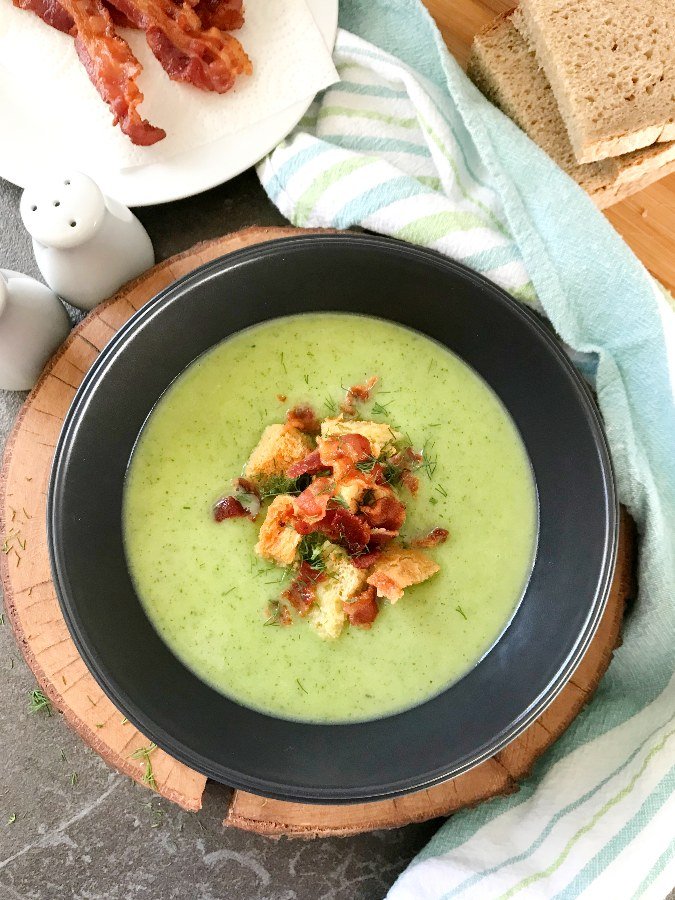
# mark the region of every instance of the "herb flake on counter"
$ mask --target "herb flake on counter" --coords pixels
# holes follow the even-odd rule
[[[11,813],[8,818],[7,821],[7,825],[9,825],[13,824],[16,820],[16,815],[15,813]]]
[[[52,706],[50,701],[40,688],[30,691],[30,712],[37,713],[42,710],[46,711],[48,717],[52,717]]]
[[[157,791],[158,789],[153,771],[152,762],[150,758],[152,753],[157,749],[157,745],[153,742],[146,747],[140,747],[131,754],[129,758],[135,760],[143,760],[145,769],[144,773],[141,780],[153,790]]]

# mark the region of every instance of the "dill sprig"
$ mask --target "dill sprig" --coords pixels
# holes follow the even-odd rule
[[[465,620],[469,620],[467,616],[460,605],[457,605],[456,610]]]
[[[30,692],[30,708],[31,712],[36,713],[42,710],[46,711],[48,717],[51,717],[52,713],[52,708],[50,700],[46,696],[41,689],[35,689]]]
[[[326,409],[331,416],[335,415],[337,411],[337,403],[332,398],[327,396],[324,401],[324,405]]]
[[[388,403],[384,404],[376,400],[371,407],[372,414],[383,416],[388,416],[388,408],[393,401],[389,401]]]
[[[268,603],[269,616],[263,624],[263,626],[278,626],[281,614],[281,604],[279,600],[273,600]]]
[[[296,678],[296,682],[299,688],[306,694],[308,694],[308,692],[305,688],[301,682],[299,678]]]
[[[326,541],[326,536],[319,532],[311,532],[310,534],[304,535],[298,547],[298,551],[301,561],[305,562],[313,569],[320,572],[326,570],[326,564],[323,555],[323,546]]]
[[[282,473],[277,473],[269,476],[259,483],[260,499],[263,501],[277,496],[283,494],[299,494],[297,487],[296,480],[289,478]]]
[[[158,790],[156,781],[154,775],[150,755],[158,748],[154,742],[145,747],[138,748],[130,755],[130,759],[139,760],[144,760],[145,770],[141,780],[146,784],[152,789],[156,791]]]

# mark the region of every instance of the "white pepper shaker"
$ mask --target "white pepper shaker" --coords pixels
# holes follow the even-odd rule
[[[64,299],[80,309],[89,310],[112,294],[126,282],[139,275],[154,264],[154,252],[147,231],[129,209],[103,193],[93,180],[81,172],[52,175],[26,188],[21,198],[20,209],[23,222],[33,239],[33,249],[38,266],[47,284]]]
[[[27,390],[33,387],[47,360],[66,337],[71,327],[65,308],[53,291],[33,278],[8,270],[0,270],[0,388],[7,390]]]

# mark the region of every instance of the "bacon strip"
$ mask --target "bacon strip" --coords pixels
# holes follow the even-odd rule
[[[395,497],[392,491],[392,495],[379,498],[371,505],[365,505],[361,507],[361,512],[371,527],[386,529],[398,533],[405,520],[406,514],[406,510],[404,504]]]
[[[75,47],[79,58],[97,91],[113,112],[115,122],[134,144],[145,146],[152,145],[166,136],[165,131],[152,125],[141,117],[137,109],[144,97],[136,83],[136,79],[143,69],[126,42],[116,34],[112,20],[101,0],[60,0],[60,4],[73,21],[75,30]]]
[[[236,30],[242,27],[244,23],[243,5],[242,0],[200,0],[195,4],[191,3],[204,28],[214,27],[224,31]]]
[[[14,6],[23,10],[33,12],[47,24],[52,27],[67,34],[73,33],[74,23],[73,19],[60,4],[55,0],[13,0]]]
[[[312,475],[317,474],[327,468],[322,462],[319,451],[315,449],[303,459],[291,465],[286,472],[287,478],[296,479],[305,474]]]
[[[186,4],[179,7],[170,0],[110,0],[136,27],[145,31],[148,45],[171,79],[189,83],[200,89],[223,93],[231,88],[239,74],[253,72],[250,60],[237,39],[213,27],[205,30],[196,11]]]

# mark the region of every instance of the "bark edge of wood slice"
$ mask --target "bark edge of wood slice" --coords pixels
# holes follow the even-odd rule
[[[138,758],[138,751],[151,747],[149,739],[135,729],[105,695],[79,656],[62,617],[51,578],[46,529],[46,497],[53,454],[64,417],[80,383],[104,346],[133,313],[173,281],[214,258],[258,243],[311,232],[290,228],[251,228],[200,244],[153,267],[96,308],[72,332],[50,361],[22,408],[7,443],[0,478],[0,524],[5,541],[0,566],[7,615],[20,648],[41,689],[83,740],[112,767],[188,810],[199,810],[206,779],[157,748]],[[549,708],[517,739],[491,759],[463,775],[426,790],[391,800],[345,805],[296,804],[267,799],[235,789],[223,824],[271,836],[288,835],[306,837],[353,834],[378,828],[392,828],[445,815],[517,789],[518,782],[527,775],[536,759],[560,736],[591,697],[611,659],[619,637],[624,605],[632,585],[633,525],[623,513],[617,566],[611,593],[597,633],[571,679]]]

